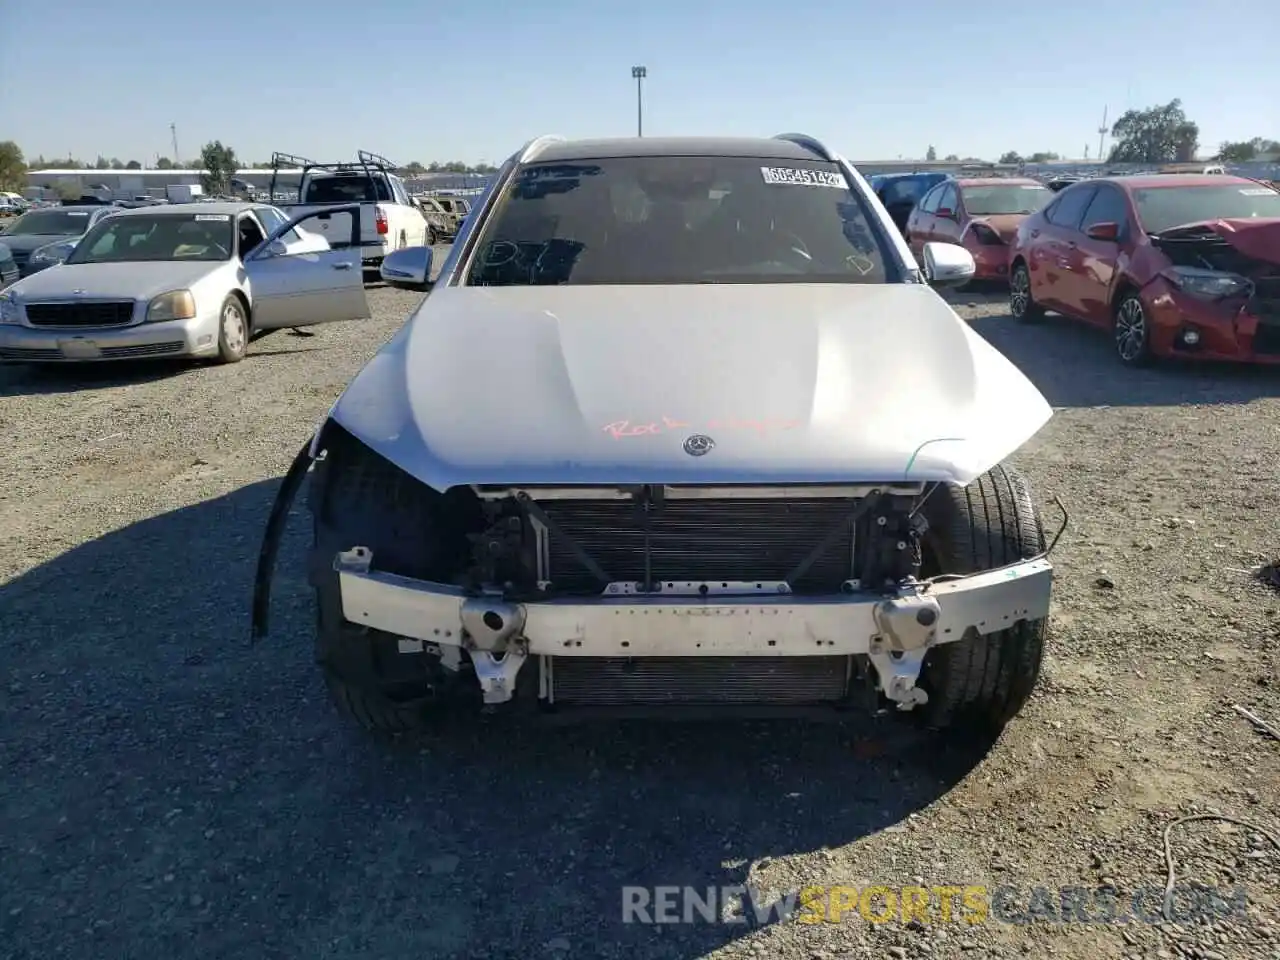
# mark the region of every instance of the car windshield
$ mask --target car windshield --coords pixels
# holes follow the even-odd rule
[[[1132,195],[1140,222],[1149,234],[1159,234],[1172,228],[1192,223],[1221,219],[1280,217],[1280,193],[1259,183],[1237,182],[1229,184],[1157,187],[1134,189]]]
[[[874,227],[864,200],[852,192],[836,163],[739,157],[630,157],[567,163],[540,163],[521,168],[499,198],[473,253],[466,283],[474,285],[766,283],[797,282],[886,283],[898,278],[884,238]]]
[[[383,202],[391,200],[386,178],[376,175],[354,174],[328,174],[316,176],[308,182],[304,202],[318,204],[330,203]]]
[[[921,197],[932,184],[925,180],[908,178],[892,181],[883,186],[882,201],[886,206],[909,203],[913,204],[918,202]]]
[[[998,185],[978,185],[962,187],[961,193],[967,214],[974,216],[1029,214],[1037,212],[1054,196],[1054,192],[1039,184],[1002,184]]]
[[[4,236],[38,235],[57,236],[76,236],[84,233],[90,224],[90,212],[86,210],[70,210],[59,209],[28,212],[20,217],[0,234]]]
[[[234,247],[232,217],[227,214],[167,214],[157,214],[116,216],[107,218],[82,240],[67,262],[74,264],[112,262],[196,261],[218,261],[230,259]]]

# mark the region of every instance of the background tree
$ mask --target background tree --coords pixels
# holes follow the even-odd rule
[[[425,172],[426,172],[426,167],[421,163],[417,161],[413,161],[404,168],[404,172],[407,176],[414,177],[418,176]]]
[[[1046,151],[1034,153],[1027,158],[1027,162],[1034,163],[1043,163],[1048,162],[1057,161],[1061,158],[1056,152]]]
[[[1015,164],[1023,162],[1023,159],[1019,153],[1015,151],[1008,151],[1001,155],[998,162],[1002,164]]]
[[[947,162],[958,162],[960,157],[956,154],[947,154],[944,159]]]
[[[925,157],[926,161],[931,162],[936,161],[937,157],[937,153],[935,148],[933,145],[929,145]]]
[[[138,170],[143,168],[140,162],[136,160],[129,160],[125,165],[125,169],[132,170]]]
[[[1153,164],[1170,162],[1180,158],[1193,159],[1198,143],[1199,126],[1187,119],[1179,98],[1168,103],[1141,110],[1132,109],[1126,112],[1116,121],[1111,130],[1114,140],[1108,162]]]
[[[110,162],[107,158],[100,154],[99,154],[94,162],[93,169],[110,169]]]
[[[157,160],[156,169],[165,170],[173,169],[173,162],[167,157],[160,156]]]
[[[1246,163],[1254,160],[1260,155],[1280,152],[1280,142],[1260,137],[1256,137],[1248,141],[1230,142],[1223,142],[1220,146],[1215,159],[1229,163]]]
[[[120,170],[124,169],[124,164],[120,159],[112,157],[110,161],[110,165],[111,169],[116,170]]]
[[[20,192],[26,185],[26,175],[27,167],[22,150],[14,141],[2,141],[0,145],[0,189],[16,192]]]
[[[1180,162],[1186,162],[1194,160],[1198,147],[1198,126],[1190,121],[1178,125],[1174,132],[1175,142],[1175,159]]]
[[[224,195],[230,193],[230,181],[237,171],[238,167],[234,151],[229,147],[223,145],[218,139],[205,145],[201,151],[201,165],[204,171],[201,175],[201,183],[206,193],[217,195]]]
[[[77,200],[82,196],[84,192],[80,186],[74,183],[66,181],[58,181],[53,188],[58,197],[63,200]]]

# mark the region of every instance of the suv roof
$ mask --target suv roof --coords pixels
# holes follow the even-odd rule
[[[613,158],[654,156],[733,157],[785,160],[822,160],[819,155],[791,140],[760,137],[631,137],[549,141],[541,145],[529,162],[561,162]]]

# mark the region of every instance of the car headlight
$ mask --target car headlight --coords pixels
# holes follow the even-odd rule
[[[190,290],[176,290],[159,295],[151,300],[147,309],[146,322],[153,322],[177,320],[194,318],[196,314],[194,298]]]
[[[1181,291],[1191,296],[1203,299],[1215,300],[1247,294],[1251,289],[1252,284],[1248,279],[1234,274],[1194,267],[1174,267],[1164,272],[1165,278]]]
[[[11,293],[0,294],[0,324],[19,324],[20,309],[18,303]]]
[[[59,241],[37,248],[30,256],[29,263],[35,264],[50,265],[63,262],[76,247],[75,241]]]

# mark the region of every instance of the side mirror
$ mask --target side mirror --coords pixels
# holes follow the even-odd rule
[[[270,257],[278,257],[288,255],[288,250],[287,246],[282,240],[274,240],[267,245],[265,249],[265,256]]]
[[[972,254],[965,248],[956,244],[941,242],[928,242],[923,245],[922,266],[926,281],[936,288],[957,287],[965,284],[975,276],[976,265]]]
[[[415,246],[399,249],[389,254],[383,259],[380,270],[381,279],[392,287],[418,291],[427,291],[431,285],[430,277],[433,259],[433,250],[428,246]]]
[[[947,207],[939,207],[936,212],[936,216],[945,219],[954,219],[955,217],[954,209]]]
[[[1101,241],[1114,242],[1118,239],[1120,230],[1118,224],[1114,222],[1101,222],[1090,225],[1086,230],[1085,233],[1088,238]]]

